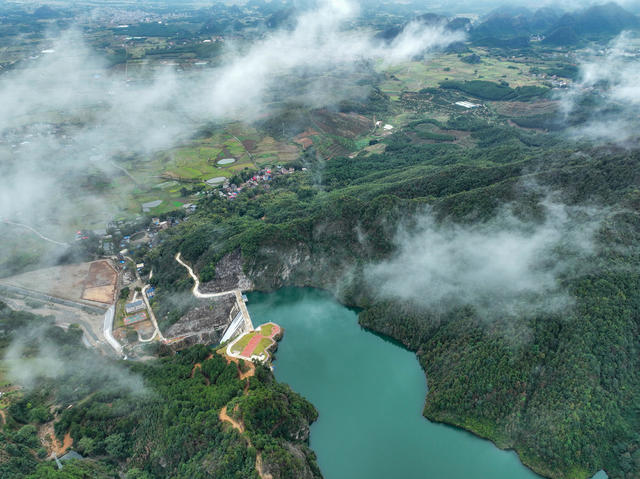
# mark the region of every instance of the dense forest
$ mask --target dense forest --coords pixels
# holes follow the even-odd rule
[[[476,146],[467,149],[455,144],[429,143],[412,140],[412,129],[425,122],[416,122],[385,140],[386,152],[314,163],[313,155],[307,152],[309,171],[276,178],[269,192],[239,196],[233,203],[213,196],[203,200],[201,210],[190,222],[168,232],[161,247],[151,252],[148,259],[158,273],[153,280],[161,291],[186,288],[190,285],[172,257],[178,251],[196,266],[203,280],[214,278],[216,261],[234,250],[242,251],[245,271],[258,289],[270,290],[286,285],[313,286],[332,290],[344,303],[361,307],[360,324],[397,339],[416,352],[427,374],[430,389],[424,413],[430,419],[458,425],[496,442],[500,447],[516,449],[525,463],[548,477],[587,477],[603,467],[611,477],[636,477],[640,469],[638,342],[640,277],[638,267],[640,157],[635,151],[570,142],[555,134],[525,131],[470,114],[452,118],[447,125],[433,121],[444,129],[468,130]],[[490,224],[507,204],[519,219],[533,225],[544,223],[546,213],[541,205],[549,195],[568,206],[591,205],[601,210],[593,251],[575,262],[559,281],[563,294],[569,295],[572,303],[556,311],[537,310],[517,316],[487,313],[469,304],[455,304],[439,312],[420,304],[380,297],[365,277],[366,264],[392,256],[398,226],[411,230],[414,220],[427,211],[441,224],[475,225]],[[504,331],[520,331],[518,341]]]
[[[0,431],[0,476],[4,478],[106,478],[149,479],[158,477],[193,478],[258,478],[255,456],[260,455],[264,472],[275,478],[308,478],[321,477],[313,454],[307,446],[309,423],[318,417],[312,405],[285,386],[275,382],[272,373],[264,366],[253,366],[255,375],[239,380],[240,368],[205,346],[197,346],[172,356],[135,364],[109,360],[85,349],[80,342],[82,331],[72,325],[66,332],[47,319],[27,313],[13,311],[3,306],[0,313],[0,347],[4,350],[21,344],[20,357],[25,369],[19,378],[23,384],[28,376],[34,380],[6,410],[6,424]],[[83,456],[83,460],[67,462],[60,471],[54,462],[46,460],[50,453],[41,442],[42,431],[54,424],[51,430],[61,442],[66,434],[73,440],[73,449]],[[245,430],[241,433],[220,419],[220,410],[226,406]],[[46,362],[46,369],[39,370],[38,362]]]

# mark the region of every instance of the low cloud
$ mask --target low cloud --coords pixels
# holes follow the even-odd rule
[[[393,257],[367,268],[365,275],[368,282],[381,299],[398,300],[439,312],[445,312],[455,307],[473,306],[480,316],[489,320],[496,318],[558,311],[571,304],[571,297],[562,289],[562,278],[570,274],[594,249],[593,236],[600,223],[601,212],[584,208],[570,207],[547,200],[540,205],[544,213],[544,219],[536,222],[519,219],[507,208],[489,222],[475,225],[438,224],[429,211],[420,217],[414,227],[401,229],[396,236],[397,249]]]
[[[65,401],[71,401],[102,387],[108,387],[113,391],[137,394],[147,393],[142,378],[132,373],[122,366],[99,355],[93,351],[84,349],[79,345],[63,345],[50,336],[55,326],[42,327],[19,331],[15,334],[3,358],[8,367],[7,376],[12,382],[28,389],[40,386],[43,380],[60,380],[65,387],[58,391],[58,396]]]
[[[229,45],[219,68],[176,72],[174,68],[147,65],[135,81],[125,81],[124,73],[110,70],[105,61],[86,45],[80,31],[71,30],[44,42],[39,58],[24,61],[17,67],[0,75],[0,202],[0,216],[39,227],[56,239],[67,239],[56,233],[56,225],[64,225],[85,216],[78,225],[109,219],[116,215],[117,207],[109,197],[111,181],[122,173],[118,156],[137,154],[141,157],[176,146],[187,139],[200,127],[213,121],[241,120],[250,122],[269,113],[274,92],[292,78],[312,78],[306,83],[297,83],[299,99],[312,105],[336,99],[335,82],[318,81],[325,72],[344,71],[343,94],[351,94],[349,74],[360,64],[379,62],[390,64],[406,60],[461,39],[461,34],[448,31],[441,26],[410,25],[389,45],[375,39],[374,32],[356,31],[351,27],[358,15],[358,4],[345,0],[326,0],[315,9],[300,14],[293,28],[276,31],[247,47]]]
[[[565,120],[574,125],[570,131],[574,136],[598,141],[614,142],[620,145],[632,147],[637,143],[639,122],[638,117],[638,109],[640,105],[640,85],[637,80],[640,76],[640,52],[637,41],[631,33],[625,32],[612,41],[606,48],[597,51],[591,50],[581,59],[579,77],[569,90],[560,97]]]

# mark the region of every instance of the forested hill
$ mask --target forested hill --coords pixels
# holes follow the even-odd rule
[[[415,124],[387,138],[385,153],[315,162],[312,151],[306,158],[307,171],[278,177],[267,193],[238,196],[233,202],[211,196],[201,201],[199,211],[188,222],[168,232],[161,247],[152,251],[147,261],[154,265],[154,281],[162,295],[191,285],[173,257],[178,250],[194,265],[205,282],[215,275],[215,263],[229,252],[241,250],[245,269],[258,289],[269,290],[290,284],[331,288],[343,302],[361,307],[360,320],[363,325],[397,339],[416,351],[427,375],[430,389],[424,413],[429,418],[461,426],[518,452],[525,464],[552,478],[587,478],[602,467],[614,478],[631,478],[640,475],[640,444],[638,408],[640,404],[639,354],[640,258],[638,247],[640,236],[640,156],[639,152],[571,143],[552,135],[519,130],[468,115],[451,120],[442,128],[469,135],[475,146],[468,148],[449,143],[428,143],[416,141]],[[581,252],[558,278],[560,290],[569,298],[561,309],[536,308],[505,315],[464,303],[465,290],[445,308],[433,308],[420,302],[380,296],[365,274],[369,266],[393,256],[399,223],[406,231],[418,228],[412,219],[427,215],[440,225],[489,226],[508,209],[520,221],[534,229],[546,221],[545,201],[550,198],[578,211],[596,210],[599,216],[592,249]],[[545,268],[553,268],[558,250],[549,255]]]
[[[589,40],[611,38],[625,30],[637,30],[640,26],[640,19],[635,15],[614,2],[603,3],[564,13],[553,8],[545,7],[535,11],[522,8],[500,8],[489,14],[471,29],[470,35],[477,44],[487,45],[496,44],[512,47],[516,41],[528,43],[530,35],[542,36],[543,45],[576,45]],[[500,40],[510,40],[510,42],[500,42]]]
[[[45,318],[0,307],[0,353],[3,357],[5,348],[22,344],[20,359],[12,362],[24,369],[21,377],[34,379],[29,388],[18,390],[5,414],[6,422],[0,430],[0,475],[3,479],[42,478],[109,478],[148,479],[165,477],[182,478],[259,479],[255,458],[260,455],[263,472],[274,478],[321,478],[314,455],[307,446],[309,424],[318,417],[311,404],[285,386],[277,383],[268,368],[257,366],[254,375],[241,380],[239,367],[207,347],[197,346],[170,357],[132,364],[112,361],[86,350],[81,343],[82,330],[73,326],[66,332]],[[66,463],[60,471],[48,457],[52,453],[50,433],[60,441],[72,439],[72,449],[81,454],[85,459]],[[245,427],[242,433],[220,418],[221,410],[226,406],[229,415]]]

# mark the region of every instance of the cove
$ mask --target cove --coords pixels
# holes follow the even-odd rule
[[[415,354],[358,326],[356,313],[336,302],[330,294],[319,290],[287,288],[273,293],[249,293],[248,308],[255,326],[272,321],[286,329],[273,363],[276,379],[287,384],[314,404],[319,413],[319,420],[311,426],[310,445],[317,455],[318,462],[325,479],[445,478],[450,479],[531,479],[540,477],[525,467],[514,452],[502,451],[490,442],[458,429],[430,422],[421,415],[427,391],[426,379]]]

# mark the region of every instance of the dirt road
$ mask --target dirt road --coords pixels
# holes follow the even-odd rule
[[[7,224],[27,229],[34,233],[42,239],[46,241],[56,245],[68,247],[69,245],[68,243],[56,241],[42,234],[32,227],[28,225],[20,223],[13,222],[5,219],[3,223]]]

